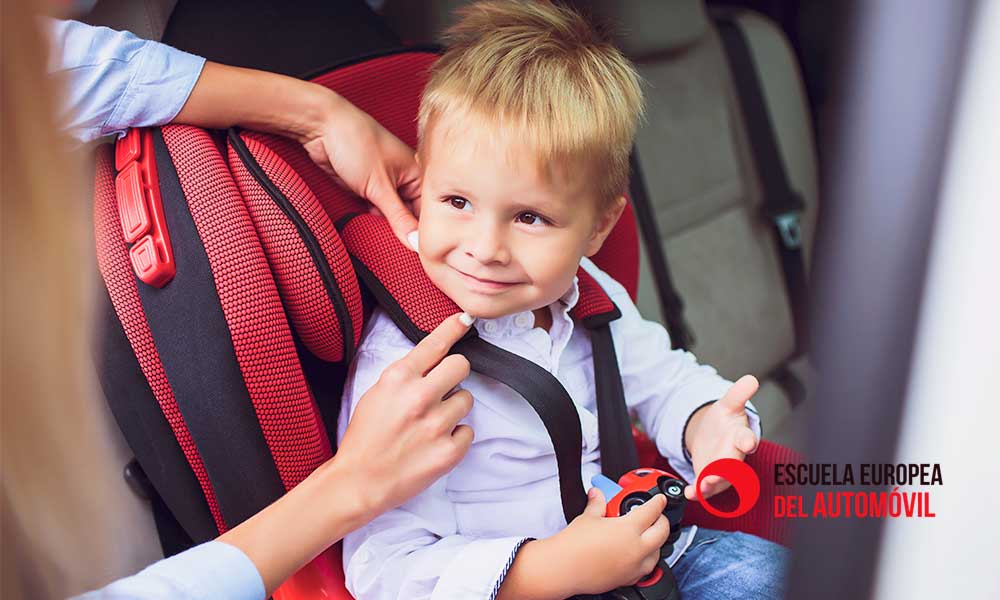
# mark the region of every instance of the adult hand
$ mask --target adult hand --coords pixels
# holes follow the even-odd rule
[[[421,171],[414,157],[414,151],[368,115],[341,97],[331,93],[329,114],[316,128],[301,140],[305,149],[314,162],[331,175],[341,184],[372,203],[387,219],[397,237],[408,247],[413,247],[408,236],[417,229],[417,222],[411,209],[406,203],[413,204],[419,200],[422,182]]]
[[[760,386],[757,379],[750,375],[745,375],[736,382],[721,399],[696,411],[688,425],[685,442],[691,454],[696,479],[706,465],[719,459],[728,458],[744,460],[746,455],[755,451],[759,441],[749,425],[746,409],[746,404]],[[708,475],[702,482],[702,494],[707,498],[723,491],[731,484],[720,476]],[[685,496],[690,500],[697,500],[697,495],[694,484],[685,487]]]
[[[316,469],[305,480],[269,506],[218,538],[242,550],[258,568],[268,596],[292,573],[348,533],[420,492],[461,460],[473,439],[472,429],[458,423],[471,410],[472,398],[468,391],[447,394],[469,374],[469,362],[460,355],[446,356],[449,350],[469,329],[456,315],[446,320],[407,355],[386,369],[379,381],[362,397],[335,456]]]
[[[405,357],[387,367],[376,384],[360,399],[336,455],[338,465],[352,475],[359,490],[364,490],[364,503],[372,517],[400,504],[422,490],[456,465],[466,453],[473,439],[473,432],[468,426],[457,423],[471,411],[473,399],[468,391],[462,390],[449,394],[471,372],[468,360],[460,355],[447,355],[449,349],[469,330],[459,314],[446,320],[425,338]]]
[[[301,143],[313,161],[351,191],[368,200],[387,218],[397,237],[408,247],[414,247],[407,237],[417,229],[417,220],[404,202],[418,202],[422,183],[421,170],[415,160],[414,151],[364,112],[331,90],[315,83],[277,74],[207,62],[186,103],[173,121],[211,128],[225,128],[235,125],[290,137]]]

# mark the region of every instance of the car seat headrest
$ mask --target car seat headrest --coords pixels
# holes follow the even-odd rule
[[[289,319],[303,344],[316,356],[326,361],[337,362],[350,357],[359,343],[363,322],[363,313],[360,290],[347,252],[327,211],[300,174],[308,172],[313,179],[330,177],[309,172],[304,163],[312,164],[308,157],[294,168],[270,146],[270,142],[281,143],[273,136],[231,131],[229,138],[229,161],[237,186],[245,201],[266,254]],[[362,202],[347,200],[338,207],[343,211],[360,210]]]
[[[606,24],[610,29],[615,43],[627,56],[635,60],[682,49],[699,41],[709,30],[709,21],[704,0],[630,0],[619,2],[605,2],[597,0],[578,0],[573,4],[583,12],[591,15],[596,22]]]

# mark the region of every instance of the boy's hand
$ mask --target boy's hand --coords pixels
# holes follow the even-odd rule
[[[751,375],[745,375],[736,382],[720,400],[698,410],[691,418],[686,432],[685,443],[691,455],[696,480],[704,467],[717,459],[728,458],[743,460],[746,455],[755,451],[759,441],[750,427],[746,412],[746,403],[760,387],[757,379]],[[707,476],[702,482],[702,494],[707,498],[723,491],[729,487],[730,483],[718,476]],[[692,501],[698,498],[693,484],[685,487],[685,496]]]
[[[568,575],[573,579],[568,583],[574,594],[598,594],[623,586],[633,584],[651,572],[660,559],[660,549],[670,534],[670,523],[662,513],[667,500],[661,493],[622,517],[605,518],[606,502],[600,490],[592,487],[585,511],[570,523],[567,528],[549,539],[561,557],[560,562],[570,568]]]

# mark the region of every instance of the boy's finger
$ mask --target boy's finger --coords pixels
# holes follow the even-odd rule
[[[697,501],[697,495],[695,491],[694,485],[690,484],[685,486],[684,491],[685,498],[689,501]]]
[[[475,318],[464,313],[459,313],[446,319],[436,328],[422,340],[401,360],[411,372],[424,375],[440,362],[448,353],[453,345],[466,334]]]
[[[662,494],[657,494],[641,505],[631,510],[624,518],[628,520],[636,527],[639,532],[644,531],[650,527],[658,519],[666,505],[666,497]]]
[[[645,531],[641,533],[640,537],[644,546],[651,549],[656,548],[660,548],[666,541],[670,533],[670,526],[669,521],[662,513],[657,520]]]
[[[588,492],[588,501],[583,513],[595,517],[601,517],[605,516],[606,510],[606,501],[602,492],[598,487],[592,487]]]
[[[753,375],[745,375],[737,381],[731,387],[719,401],[718,404],[732,412],[739,412],[745,409],[745,405],[757,390],[759,386],[758,380]]]
[[[747,427],[742,427],[736,434],[735,447],[741,452],[745,454],[752,454],[756,449],[758,441],[756,436],[752,430]]]

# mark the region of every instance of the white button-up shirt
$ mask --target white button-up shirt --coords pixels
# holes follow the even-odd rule
[[[474,372],[460,385],[472,393],[475,405],[463,421],[475,431],[474,443],[461,463],[413,499],[346,536],[343,547],[347,587],[358,600],[494,598],[516,552],[525,539],[550,537],[565,527],[554,447],[540,418],[520,395],[497,381]],[[623,287],[585,258],[581,265],[597,280],[623,314],[610,324],[628,407],[640,420],[659,449],[686,480],[693,481],[692,465],[683,456],[682,432],[689,415],[704,402],[720,398],[731,385],[712,368],[698,364],[691,353],[671,350],[668,334],[659,324],[643,320]],[[552,308],[551,331],[535,328],[531,311],[475,322],[482,339],[534,362],[554,375],[570,394],[579,415],[583,437],[582,478],[586,486],[600,470],[600,453],[591,345],[587,329],[576,326],[568,314],[579,297],[577,282]],[[380,309],[371,317],[345,387],[338,437],[342,437],[357,402],[389,364],[405,356],[414,346]],[[668,563],[676,561],[690,542],[694,529],[685,529]],[[760,424],[755,409],[748,403],[749,423],[759,438]]]

